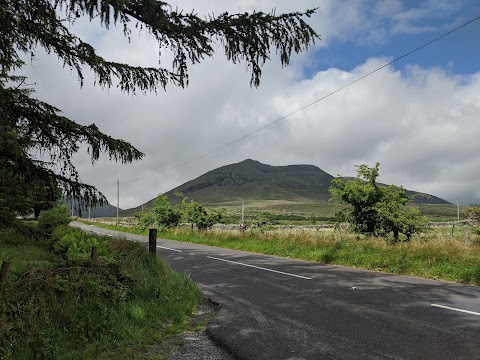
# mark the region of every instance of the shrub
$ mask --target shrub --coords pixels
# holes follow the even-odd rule
[[[70,260],[88,260],[91,255],[91,248],[96,246],[99,258],[101,256],[105,257],[108,255],[107,244],[107,239],[88,234],[79,229],[73,229],[65,226],[56,229],[52,235],[53,243],[53,249],[57,252],[61,254],[63,258]]]
[[[71,220],[68,214],[68,210],[66,206],[62,204],[63,205],[58,205],[48,210],[42,211],[40,214],[38,222],[38,230],[47,236],[51,236],[55,229],[63,225],[68,225]]]

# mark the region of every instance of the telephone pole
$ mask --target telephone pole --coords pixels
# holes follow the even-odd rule
[[[242,201],[242,226],[244,226],[244,201]]]
[[[457,222],[461,221],[460,220],[460,216],[459,203],[459,202],[457,198]]]
[[[119,179],[117,179],[117,201],[116,218],[116,225],[118,228],[119,224]]]

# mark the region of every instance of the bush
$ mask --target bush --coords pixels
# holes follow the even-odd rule
[[[201,299],[201,293],[187,275],[175,273],[162,259],[150,257],[144,245],[130,241],[104,238],[99,238],[100,243],[108,242],[111,259],[94,263],[78,261],[72,264],[61,262],[44,267],[35,267],[23,273],[21,277],[8,282],[8,291],[0,292],[0,359],[121,359],[138,358],[148,345],[153,344],[177,331],[184,330],[189,315]],[[63,240],[62,252],[75,246],[68,246],[68,240],[75,240],[75,244],[87,242],[87,238],[81,238],[77,229],[70,229],[66,226],[57,229],[52,236],[59,247]]]
[[[62,204],[63,205],[58,205],[48,210],[41,212],[39,217],[38,224],[38,230],[47,236],[51,236],[55,229],[61,226],[69,224],[71,220],[68,214],[68,210],[66,206]]]
[[[144,229],[150,226],[158,226],[159,229],[170,227],[177,226],[181,218],[181,214],[179,209],[173,207],[170,203],[166,195],[159,194],[153,202],[153,208],[136,215],[139,219],[139,223],[142,229]]]
[[[90,259],[92,247],[96,247],[98,252],[98,257],[105,257],[108,255],[107,244],[107,240],[104,238],[88,234],[79,229],[75,229],[64,226],[56,229],[52,235],[53,243],[53,249],[57,252],[61,254],[64,259],[73,260],[86,260]]]

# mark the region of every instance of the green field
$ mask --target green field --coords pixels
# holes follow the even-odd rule
[[[335,212],[339,209],[338,205],[332,202],[324,202],[318,201],[314,202],[275,200],[250,200],[244,202],[244,212],[246,220],[252,220],[257,218],[259,213],[264,212],[269,212],[286,217],[289,215],[302,217],[302,220],[291,219],[290,221],[282,221],[279,223],[332,223]],[[417,204],[410,205],[417,208],[433,222],[457,221],[457,206],[444,204]],[[240,222],[242,209],[242,201],[235,201],[233,202],[211,203],[204,204],[208,207],[214,209],[225,209],[230,218],[234,222]],[[466,210],[466,206],[460,206],[460,219],[467,219]]]

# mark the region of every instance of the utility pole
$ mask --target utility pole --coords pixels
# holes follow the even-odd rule
[[[91,220],[91,205],[89,205],[88,214],[88,219]]]
[[[457,220],[459,223],[460,219],[460,215],[459,206],[459,202],[457,198]]]
[[[119,179],[117,179],[117,201],[116,218],[116,226],[119,226]]]
[[[242,226],[244,226],[244,201],[242,201]]]

